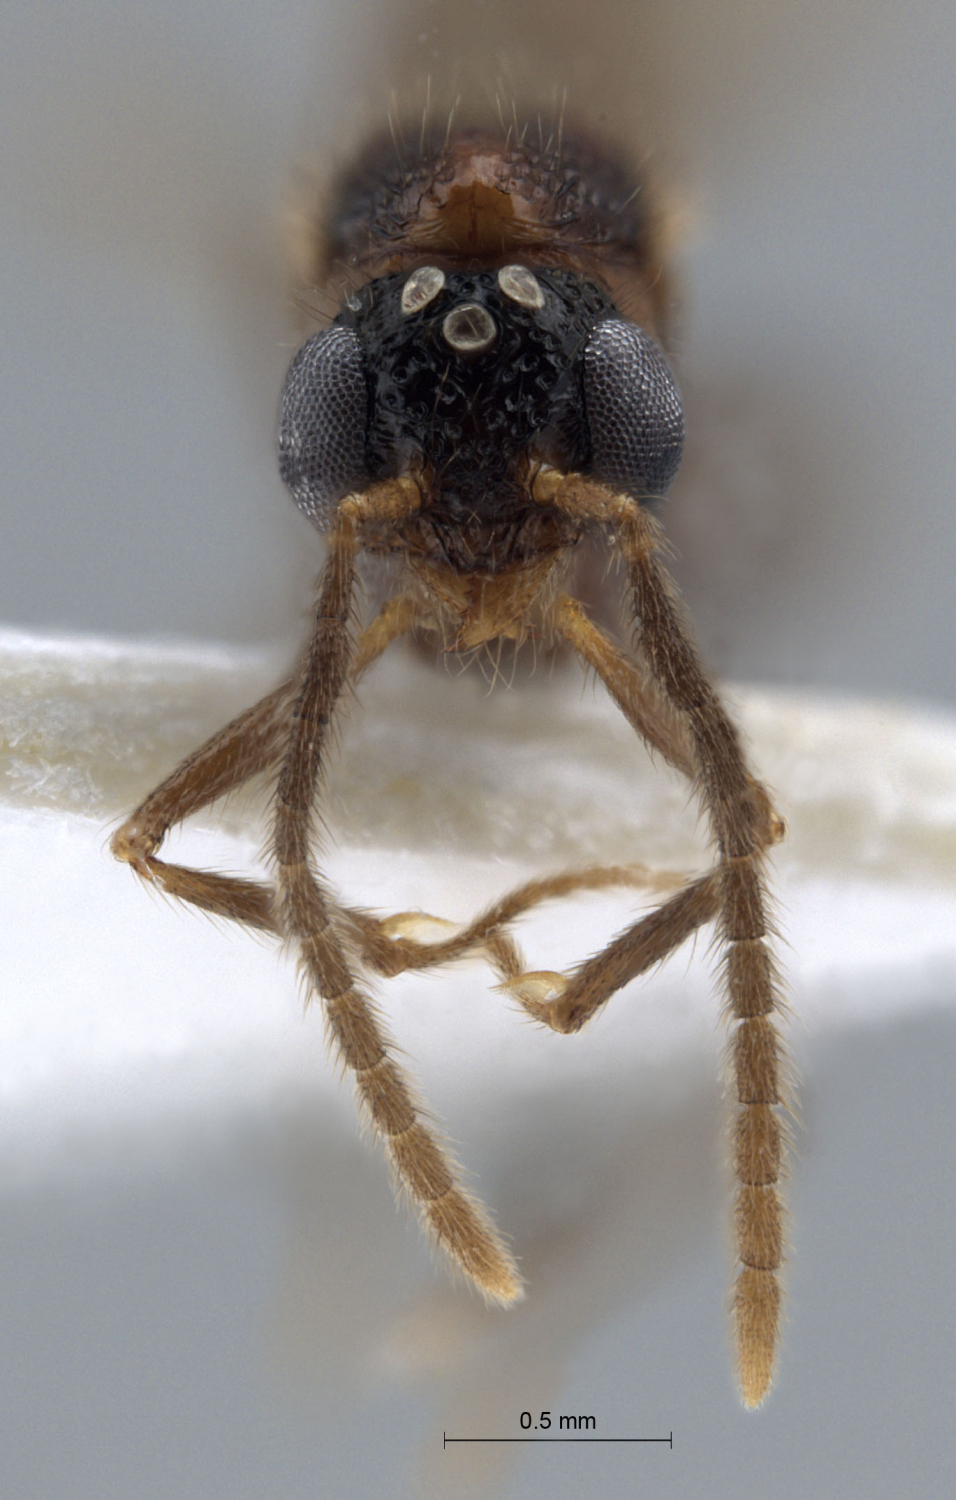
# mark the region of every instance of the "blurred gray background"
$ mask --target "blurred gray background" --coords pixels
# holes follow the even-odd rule
[[[956,688],[951,594],[956,478],[952,415],[954,380],[953,12],[942,0],[782,3],[528,3],[310,4],[305,0],[167,0],[145,7],[67,0],[52,7],[5,6],[0,22],[3,289],[0,406],[4,442],[0,618],[26,627],[245,641],[290,640],[297,632],[319,556],[317,540],[282,492],[272,455],[276,394],[297,339],[284,271],[281,219],[293,168],[322,172],[346,156],[369,122],[381,121],[392,90],[417,103],[430,73],[436,99],[500,72],[521,96],[568,86],[571,107],[650,155],[684,226],[678,259],[685,295],[675,357],[686,394],[692,440],[667,516],[682,582],[709,659],[729,676],[952,702]]]

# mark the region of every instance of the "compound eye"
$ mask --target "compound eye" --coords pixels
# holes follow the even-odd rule
[[[522,306],[532,310],[537,310],[543,307],[545,302],[544,290],[532,272],[526,267],[519,265],[508,265],[498,271],[497,278],[499,287],[503,295]]]
[[[463,303],[451,311],[444,320],[442,326],[443,337],[455,352],[463,356],[475,355],[485,351],[492,345],[497,337],[497,326],[488,311],[478,303]]]
[[[591,471],[601,482],[620,487],[636,498],[664,494],[674,479],[681,459],[683,440],[683,413],[678,391],[660,347],[637,326],[612,318],[597,324],[585,349],[584,364],[585,407],[591,447]]]
[[[440,268],[433,266],[422,266],[412,272],[405,283],[402,291],[400,305],[402,313],[407,316],[419,312],[439,295],[445,284],[445,274]]]
[[[354,330],[334,325],[309,339],[292,361],[282,393],[279,418],[278,447],[280,474],[299,506],[321,530],[330,523],[337,503],[350,489],[366,482],[365,444],[367,421],[366,364],[360,340]]]

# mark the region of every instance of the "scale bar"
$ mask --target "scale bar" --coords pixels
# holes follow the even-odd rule
[[[673,1431],[666,1437],[483,1437],[451,1437],[443,1432],[443,1448],[453,1443],[539,1443],[558,1442],[601,1443],[627,1443],[664,1444],[673,1449]]]

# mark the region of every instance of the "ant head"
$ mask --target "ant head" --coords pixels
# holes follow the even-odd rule
[[[452,524],[459,515],[505,521],[510,511],[526,502],[528,460],[590,475],[640,498],[663,493],[674,478],[681,454],[683,422],[678,392],[661,350],[641,329],[621,319],[606,292],[571,270],[511,264],[470,272],[429,263],[377,278],[349,295],[334,325],[309,340],[292,363],[281,401],[279,444],[281,474],[299,504],[320,527],[327,525],[337,500],[351,489],[412,472],[432,476],[427,503]]]

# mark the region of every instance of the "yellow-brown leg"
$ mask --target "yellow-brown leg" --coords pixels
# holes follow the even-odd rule
[[[291,679],[225,726],[179,764],[159,786],[149,794],[111,838],[112,854],[132,867],[143,878],[158,885],[166,894],[182,899],[206,911],[261,930],[278,932],[271,885],[194,869],[161,860],[155,855],[171,828],[280,762],[286,745],[295,686]],[[356,681],[393,641],[415,625],[419,607],[405,595],[388,600],[358,641],[350,679]]]
[[[112,837],[111,848],[116,858],[130,865],[139,876],[159,886],[167,894],[188,901],[206,911],[265,931],[276,931],[271,887],[260,883],[191,869],[160,860],[155,853],[172,827],[276,763],[282,755],[292,698],[292,685],[287,681],[249,710],[240,715],[185,759],[137,808]]]
[[[652,872],[641,865],[570,873],[530,884],[502,899],[471,926],[443,944],[428,945],[435,962],[458,956],[464,944],[480,944],[484,930],[498,929],[536,902],[579,889],[630,885],[675,895],[617,936],[605,949],[576,967],[570,974],[515,969],[513,953],[507,955],[508,966],[495,962],[507,982],[501,987],[518,1000],[532,1017],[562,1033],[578,1031],[617,990],[664,959],[702,925],[718,916],[718,889],[712,876],[691,882],[675,872]],[[696,762],[684,719],[669,703],[639,661],[629,657],[589,620],[579,602],[560,594],[552,607],[555,626],[599,676],[631,724],[648,745],[695,783]]]
[[[482,1208],[461,1186],[454,1163],[424,1122],[420,1106],[394,1058],[393,1049],[370,1000],[357,983],[348,958],[347,919],[312,865],[313,809],[329,728],[348,674],[352,651],[349,630],[361,522],[395,520],[418,505],[417,490],[410,480],[376,485],[366,494],[341,501],[328,539],[329,555],[319,588],[312,636],[291,718],[290,734],[277,789],[274,828],[277,905],[283,930],[296,941],[309,988],[323,1000],[330,1037],[353,1078],[365,1113],[384,1142],[402,1188],[410,1194],[433,1238],[489,1299],[508,1304],[522,1293],[516,1265]]]
[[[554,603],[554,625],[602,681],[628,721],[649,747],[661,753],[668,762],[693,782],[697,769],[685,723],[635,659],[622,651],[588,618],[582,604],[562,593]]]
[[[654,871],[642,865],[586,867],[566,871],[524,883],[496,901],[465,927],[457,927],[448,938],[432,941],[419,940],[409,934],[432,925],[450,927],[454,925],[420,912],[403,912],[382,920],[357,909],[343,909],[365,963],[381,974],[391,976],[410,970],[422,971],[484,951],[505,979],[515,978],[522,971],[515,967],[514,948],[509,951],[493,949],[511,923],[540,903],[581,892],[618,888],[636,888],[654,891],[669,891],[683,884],[684,877],[678,873]]]
[[[663,538],[654,520],[634,501],[578,476],[542,469],[535,481],[535,498],[578,520],[600,523],[612,531],[625,561],[641,648],[660,691],[683,718],[692,751],[698,789],[709,816],[718,853],[716,872],[664,905],[662,914],[698,890],[697,898],[717,916],[725,951],[723,967],[732,1032],[731,1049],[738,1101],[734,1124],[734,1165],[738,1183],[734,1217],[739,1270],[734,1284],[733,1305],[740,1383],[745,1404],[756,1407],[765,1397],[772,1379],[780,1325],[784,1211],[779,1187],[785,1146],[782,1112],[788,1104],[783,1081],[783,1048],[776,1020],[782,1008],[776,971],[768,944],[769,930],[763,866],[766,849],[784,832],[766,792],[749,773],[737,733],[697,656],[682,621],[671,583],[654,556]],[[609,993],[632,973],[628,940],[646,926],[646,918],[585,966],[602,985],[602,968],[611,968]],[[567,1007],[567,990],[555,1005]],[[689,932],[694,912],[687,913]]]

